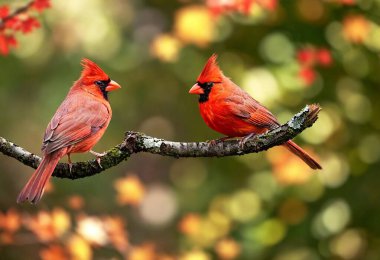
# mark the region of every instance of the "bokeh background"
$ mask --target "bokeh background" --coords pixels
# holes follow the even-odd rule
[[[315,173],[281,147],[257,154],[223,158],[176,159],[147,154],[138,154],[117,166],[95,176],[75,181],[53,178],[39,205],[16,205],[16,197],[33,170],[10,157],[0,155],[0,259],[176,259],[191,260],[226,259],[273,259],[277,260],[318,259],[379,259],[380,255],[380,119],[380,0],[297,0],[291,1],[257,0],[158,1],[88,0],[53,1],[50,8],[35,14],[42,25],[28,34],[16,33],[18,44],[9,54],[0,57],[0,135],[34,153],[39,154],[43,132],[52,115],[81,71],[80,61],[83,56],[94,60],[123,88],[110,96],[114,116],[106,133],[94,150],[101,152],[121,142],[126,130],[140,131],[150,135],[175,141],[202,141],[222,137],[205,126],[198,112],[197,97],[187,94],[212,52],[219,55],[219,63],[225,74],[265,105],[284,123],[307,104],[319,103],[323,109],[316,124],[295,139],[319,159],[324,169]],[[14,9],[27,2],[21,1],[0,1]],[[93,159],[90,154],[72,156],[75,161]]]

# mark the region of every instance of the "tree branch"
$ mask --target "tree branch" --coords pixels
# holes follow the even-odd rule
[[[175,142],[148,136],[142,133],[129,131],[125,135],[123,142],[107,151],[105,156],[101,158],[101,168],[95,159],[85,162],[74,163],[70,173],[68,164],[59,162],[52,176],[63,178],[75,179],[94,175],[114,166],[129,158],[133,153],[145,152],[178,158],[181,157],[221,157],[254,153],[266,150],[274,146],[280,145],[296,136],[307,128],[312,126],[317,119],[320,108],[317,104],[308,105],[285,124],[264,134],[254,136],[249,139],[241,146],[240,139],[232,139],[221,142],[217,141],[212,145],[208,142]],[[19,161],[28,166],[36,169],[40,162],[41,158],[12,143],[1,137],[0,138],[0,152]]]

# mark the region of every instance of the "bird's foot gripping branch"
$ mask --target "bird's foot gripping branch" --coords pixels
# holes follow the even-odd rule
[[[125,135],[123,142],[108,150],[101,160],[102,169],[95,159],[84,162],[73,163],[71,172],[67,163],[59,163],[54,171],[53,176],[63,178],[76,179],[91,176],[117,165],[135,153],[144,152],[177,158],[182,157],[221,157],[254,153],[266,150],[274,146],[280,145],[293,138],[299,134],[307,128],[312,126],[317,119],[321,107],[317,104],[308,105],[294,116],[285,124],[264,134],[254,136],[250,138],[241,146],[240,139],[232,139],[210,145],[209,142],[175,142],[148,136],[142,133],[129,131]],[[12,157],[24,164],[36,169],[38,165],[42,159],[0,136],[0,152],[7,156]]]

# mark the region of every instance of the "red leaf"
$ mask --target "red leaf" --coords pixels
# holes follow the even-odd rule
[[[33,8],[40,12],[41,12],[46,9],[51,7],[51,3],[50,0],[35,0],[32,5]]]
[[[300,70],[299,75],[304,82],[307,86],[311,85],[315,80],[316,76],[316,74],[314,70],[311,68],[305,67]]]
[[[19,30],[21,25],[21,23],[20,19],[16,16],[6,20],[5,25],[5,27],[11,29],[15,30]]]
[[[320,65],[324,66],[328,66],[331,65],[332,61],[332,59],[330,51],[328,49],[322,48],[323,49],[319,49],[316,54],[317,59]]]
[[[300,50],[297,53],[297,59],[300,64],[304,66],[308,66],[310,67],[314,65],[315,61],[315,49],[313,48],[308,47]]]
[[[0,7],[0,19],[1,19],[8,16],[9,14],[9,7],[5,5],[1,6]]]
[[[29,17],[21,22],[21,26],[20,28],[22,32],[26,34],[29,33],[35,29],[40,27],[40,24],[38,20],[32,17]]]
[[[6,37],[4,36],[6,35],[0,34],[0,54],[3,55],[7,55],[9,52],[9,50]]]
[[[239,12],[245,14],[249,14],[251,7],[255,2],[257,0],[206,0],[206,4],[210,10],[214,15],[219,15],[224,13],[233,12]]]
[[[18,44],[16,38],[12,35],[8,36],[7,35],[6,39],[8,46],[13,47],[17,47]]]

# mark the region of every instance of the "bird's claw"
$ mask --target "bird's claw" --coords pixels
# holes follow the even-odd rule
[[[72,170],[73,164],[71,160],[70,154],[67,154],[68,158],[68,161],[69,171],[71,174]]]
[[[240,141],[239,142],[239,146],[240,150],[243,150],[244,146],[247,141],[247,140],[256,135],[255,133],[251,133],[246,136],[242,137]]]
[[[100,153],[90,150],[90,153],[96,156],[96,160],[100,168],[103,168],[100,161],[101,161],[101,157],[105,156],[107,154],[106,152]]]

